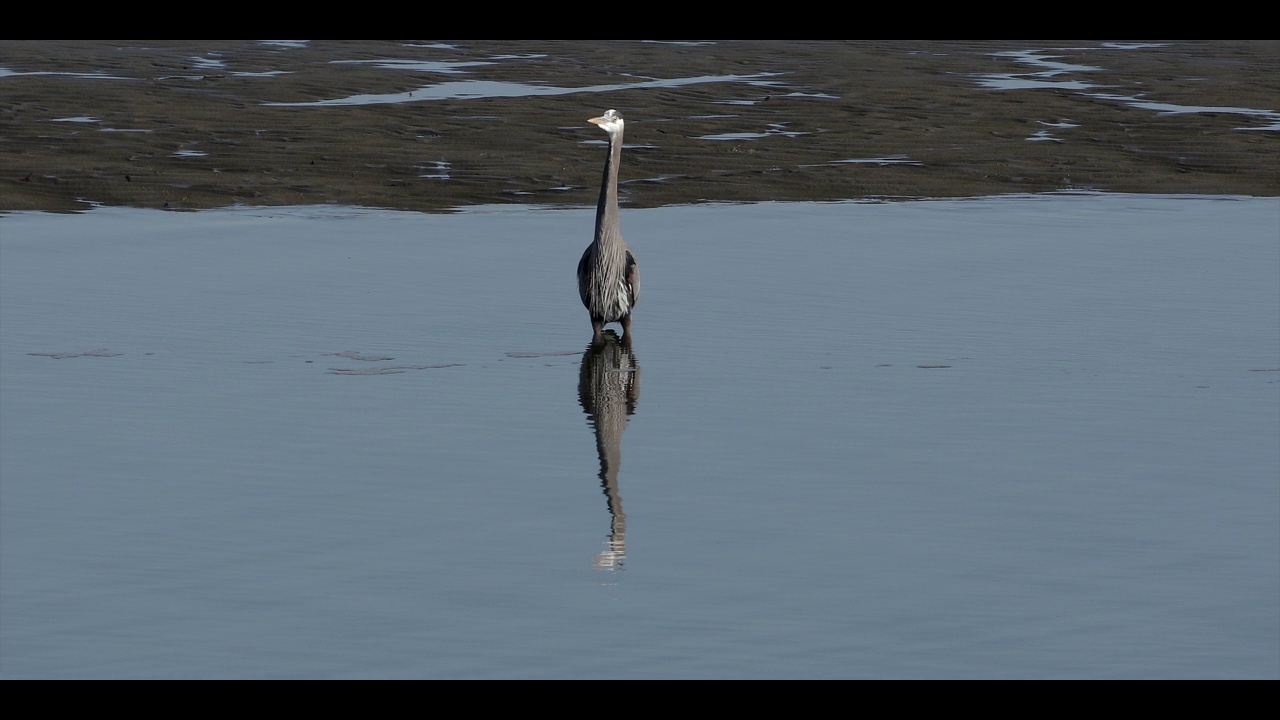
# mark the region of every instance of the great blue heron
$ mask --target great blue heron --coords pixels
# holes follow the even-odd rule
[[[608,132],[609,145],[597,208],[594,240],[585,250],[577,268],[578,287],[581,299],[590,315],[593,331],[593,342],[601,342],[603,328],[607,323],[618,322],[623,327],[623,341],[631,341],[631,315],[638,296],[638,267],[634,256],[626,244],[620,231],[618,217],[617,182],[623,144],[624,119],[616,110],[610,109],[601,116],[587,120]]]

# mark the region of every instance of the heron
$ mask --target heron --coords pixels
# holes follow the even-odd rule
[[[577,268],[577,275],[580,298],[589,313],[593,330],[593,343],[603,341],[603,329],[606,324],[616,322],[622,326],[624,342],[630,342],[632,312],[638,297],[638,268],[636,260],[624,240],[619,227],[617,188],[623,141],[624,119],[615,109],[609,109],[601,116],[587,119],[607,132],[609,143],[597,207],[594,240],[584,251]]]

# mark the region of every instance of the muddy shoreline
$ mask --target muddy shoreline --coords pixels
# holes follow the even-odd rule
[[[705,43],[486,41],[314,41],[290,45],[251,41],[4,41],[0,42],[0,211],[77,211],[95,204],[178,209],[335,203],[425,211],[494,203],[593,205],[603,153],[603,134],[584,120],[612,106],[628,117],[622,194],[630,207],[709,202],[975,196],[1068,190],[1280,196],[1280,131],[1275,130],[1280,104],[1280,41],[1174,41],[1125,44],[1094,41],[724,41]],[[448,83],[458,83],[459,95],[437,98]],[[1040,65],[1017,52],[1036,50]]]

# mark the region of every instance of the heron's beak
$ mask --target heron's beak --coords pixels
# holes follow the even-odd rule
[[[593,124],[599,125],[605,122],[605,118],[602,116],[598,117],[590,118],[586,121]]]

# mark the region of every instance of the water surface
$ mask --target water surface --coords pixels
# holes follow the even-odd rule
[[[103,208],[72,216],[17,212],[0,218],[0,670],[3,678],[282,677],[573,678],[1280,677],[1280,202],[1276,198],[1062,194],[898,203],[776,203],[623,210],[623,228],[643,270],[634,346],[583,356],[591,328],[574,292],[573,269],[591,231],[592,210],[508,206],[437,215],[338,206],[175,212]]]

